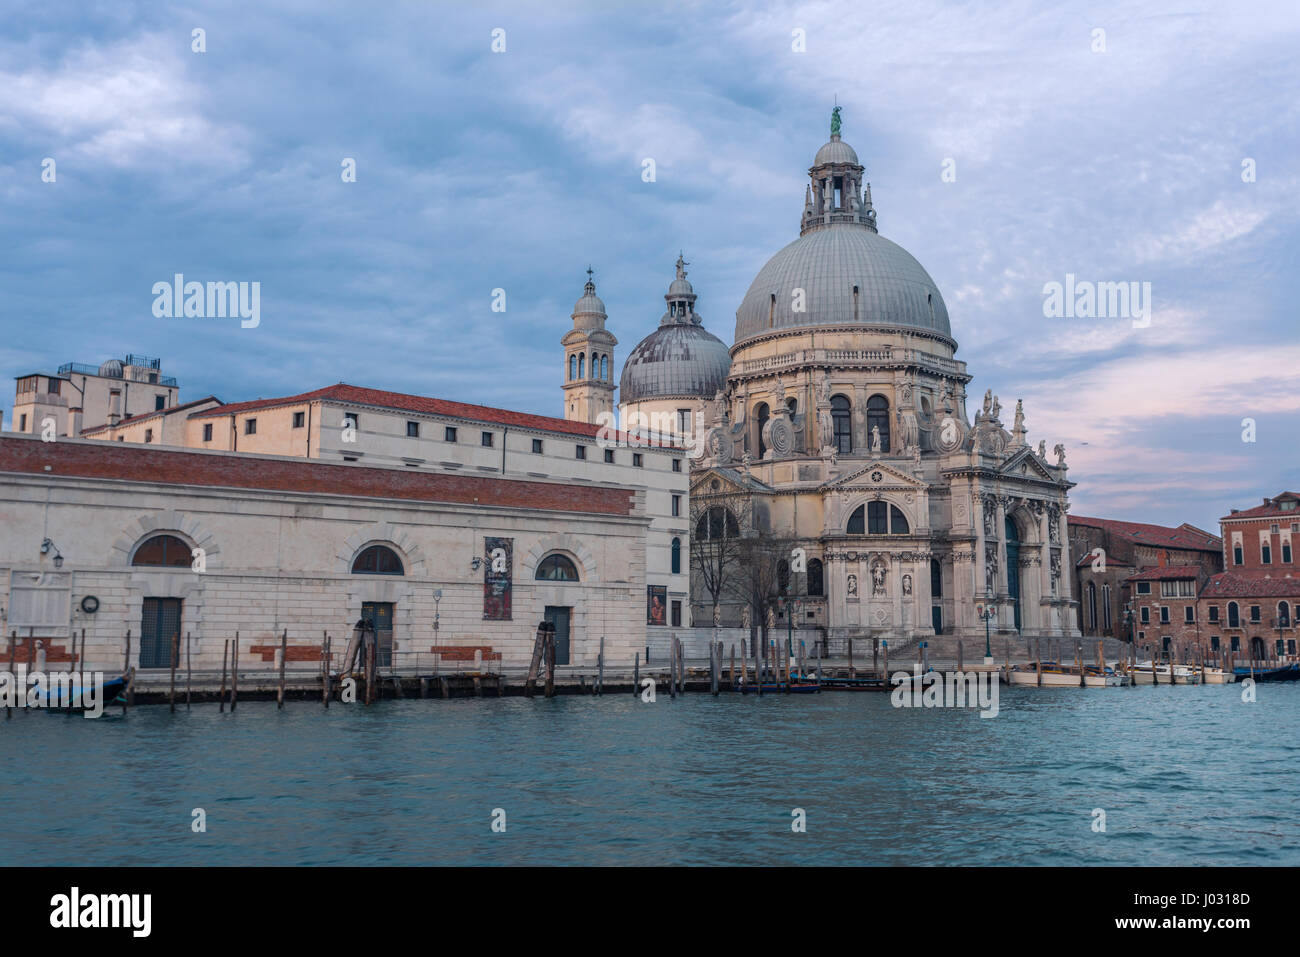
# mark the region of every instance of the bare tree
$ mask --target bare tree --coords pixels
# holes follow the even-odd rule
[[[742,538],[737,559],[737,573],[732,576],[732,592],[750,611],[750,640],[760,637],[765,648],[769,639],[768,611],[775,613],[776,604],[791,580],[790,571],[793,550],[798,546],[798,540],[766,532],[756,531]]]
[[[741,525],[736,513],[746,514],[746,510],[735,507],[743,496],[713,496],[700,500],[693,499],[691,509],[692,534],[690,538],[691,582],[701,600],[707,598],[711,611],[711,622],[717,616],[723,599],[732,595],[735,590],[735,578],[739,571],[743,539]]]

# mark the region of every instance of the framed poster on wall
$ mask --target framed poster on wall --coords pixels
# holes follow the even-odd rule
[[[511,596],[512,592],[513,538],[484,537],[484,593],[483,620],[512,620]]]
[[[647,585],[647,625],[666,626],[667,587],[663,585]]]

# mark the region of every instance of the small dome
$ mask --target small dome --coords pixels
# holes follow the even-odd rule
[[[697,297],[690,282],[686,278],[686,261],[680,254],[675,264],[676,274],[665,297],[669,308],[661,318],[659,328],[644,339],[634,348],[625,363],[620,381],[620,401],[625,403],[654,398],[712,398],[725,385],[731,362],[729,347],[702,327],[702,319],[693,307]]]
[[[858,157],[853,148],[841,140],[839,134],[833,134],[830,140],[820,148],[816,155],[813,166],[815,167],[830,164],[841,164],[860,165]]]
[[[638,344],[625,362],[620,380],[620,403],[626,403],[655,398],[711,398],[725,386],[731,363],[728,346],[697,323],[669,323],[661,326]]]
[[[575,304],[573,311],[573,316],[586,315],[595,315],[606,316],[605,304],[595,293],[594,282],[588,281],[585,286],[584,293]]]
[[[122,378],[124,374],[122,362],[116,359],[111,359],[104,362],[99,368],[99,375],[105,377]]]

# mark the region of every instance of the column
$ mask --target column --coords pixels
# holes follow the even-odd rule
[[[996,517],[995,532],[997,536],[997,550],[999,570],[998,579],[998,597],[1005,597],[1009,595],[1009,575],[1010,571],[1007,567],[1007,557],[1005,535],[1006,514],[1005,505],[1006,499],[999,495],[996,499]]]

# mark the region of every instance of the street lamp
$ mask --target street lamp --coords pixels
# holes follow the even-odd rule
[[[788,601],[783,598],[778,599],[780,608],[787,618],[787,656],[793,656],[792,633],[792,624],[794,615],[798,613],[801,609],[801,601],[794,599]]]
[[[996,608],[993,604],[992,595],[987,593],[985,599],[976,603],[977,616],[984,621],[986,633],[986,650],[985,657],[987,661],[992,661],[991,644],[989,622],[996,617]]]
[[[54,552],[53,562],[56,569],[61,568],[64,559],[58,548],[51,539],[45,538],[42,543],[40,549],[41,554],[46,556],[52,549]]]

